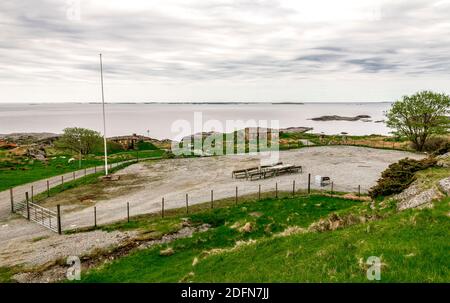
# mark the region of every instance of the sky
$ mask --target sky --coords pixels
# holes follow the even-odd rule
[[[407,94],[426,89],[450,93],[450,0],[339,0],[290,1],[286,0],[166,0],[162,1],[128,0],[1,0],[0,8],[0,102],[101,102],[99,63],[99,53],[103,54],[105,92],[106,102],[225,102],[230,101],[257,102],[361,102],[394,101]]]

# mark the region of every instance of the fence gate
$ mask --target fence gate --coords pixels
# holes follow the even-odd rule
[[[13,212],[21,215],[27,219],[45,227],[57,233],[61,233],[61,223],[57,212],[51,210],[43,207],[32,202],[25,200],[26,201],[16,202],[13,205]]]

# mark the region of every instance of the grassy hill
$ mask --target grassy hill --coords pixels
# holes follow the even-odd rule
[[[356,201],[335,197],[314,195],[300,197],[279,199],[268,199],[258,202],[247,202],[242,204],[188,215],[189,222],[193,227],[206,223],[211,225],[210,229],[173,242],[135,251],[129,255],[82,274],[82,282],[304,282],[369,282],[366,277],[366,259],[371,256],[381,257],[381,282],[448,282],[450,278],[450,245],[449,241],[450,219],[450,198],[436,203],[433,209],[407,211],[399,213],[391,206],[371,208],[369,202]],[[178,215],[170,218],[160,219],[142,217],[129,223],[120,223],[108,228],[121,229],[139,228],[146,233],[162,229],[171,230],[181,222],[182,218]],[[161,255],[164,250],[174,253]],[[315,228],[309,228],[314,221]],[[330,222],[339,224],[326,224]]]

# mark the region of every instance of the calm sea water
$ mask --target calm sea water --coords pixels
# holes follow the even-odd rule
[[[384,112],[390,108],[390,103],[308,103],[304,104],[106,104],[107,124],[107,136],[126,135],[134,133],[147,135],[147,129],[150,136],[159,139],[168,138],[173,139],[178,133],[171,130],[175,120],[186,120],[194,124],[194,112],[201,112],[203,124],[210,120],[217,120],[225,126],[227,120],[269,120],[278,120],[281,128],[300,126],[312,127],[314,133],[337,134],[344,132],[355,135],[388,134],[390,130],[382,123],[375,123],[375,121],[384,119]],[[61,133],[65,127],[83,127],[102,131],[102,112],[101,104],[0,104],[0,134],[16,132],[46,132]],[[332,121],[326,122],[309,120],[324,115],[336,115],[345,116],[370,115],[372,122],[354,121]]]

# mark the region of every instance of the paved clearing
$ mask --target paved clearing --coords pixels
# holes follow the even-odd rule
[[[363,192],[375,184],[381,173],[389,164],[406,157],[419,159],[425,156],[400,151],[375,149],[349,146],[327,146],[325,147],[312,147],[280,152],[280,161],[303,166],[303,173],[281,176],[258,181],[237,180],[231,178],[231,172],[236,169],[257,166],[261,164],[259,156],[242,155],[164,160],[134,164],[118,172],[117,175],[125,176],[111,190],[111,183],[104,186],[103,191],[111,194],[94,196],[87,207],[83,201],[78,205],[63,205],[63,229],[69,229],[93,225],[93,205],[97,205],[97,218],[99,225],[126,218],[126,203],[129,202],[131,215],[160,211],[161,198],[165,196],[166,208],[185,207],[185,194],[189,193],[189,204],[210,201],[210,190],[214,189],[214,199],[235,196],[235,186],[239,187],[239,194],[257,193],[259,183],[264,191],[274,190],[277,181],[279,190],[292,191],[292,180],[295,180],[297,189],[306,189],[308,172],[312,174],[312,183],[315,175],[328,176],[332,178],[336,191],[356,191],[359,184]],[[86,247],[86,252],[94,246],[84,243],[83,237],[74,239],[69,236],[59,236],[35,224],[18,217],[12,217],[0,222],[0,265],[10,263],[6,260],[12,247],[22,253],[27,250],[33,253],[39,242],[44,243],[49,250],[56,249],[67,241],[61,241],[62,237],[70,242],[75,252],[80,253],[78,247]],[[54,197],[50,205],[68,199],[71,190]],[[49,237],[32,245],[28,243],[40,237]],[[85,195],[93,194],[88,186],[82,190]],[[40,250],[36,249],[35,254],[41,254]],[[92,241],[91,237],[86,237],[88,241]],[[318,188],[313,184],[312,188]]]

